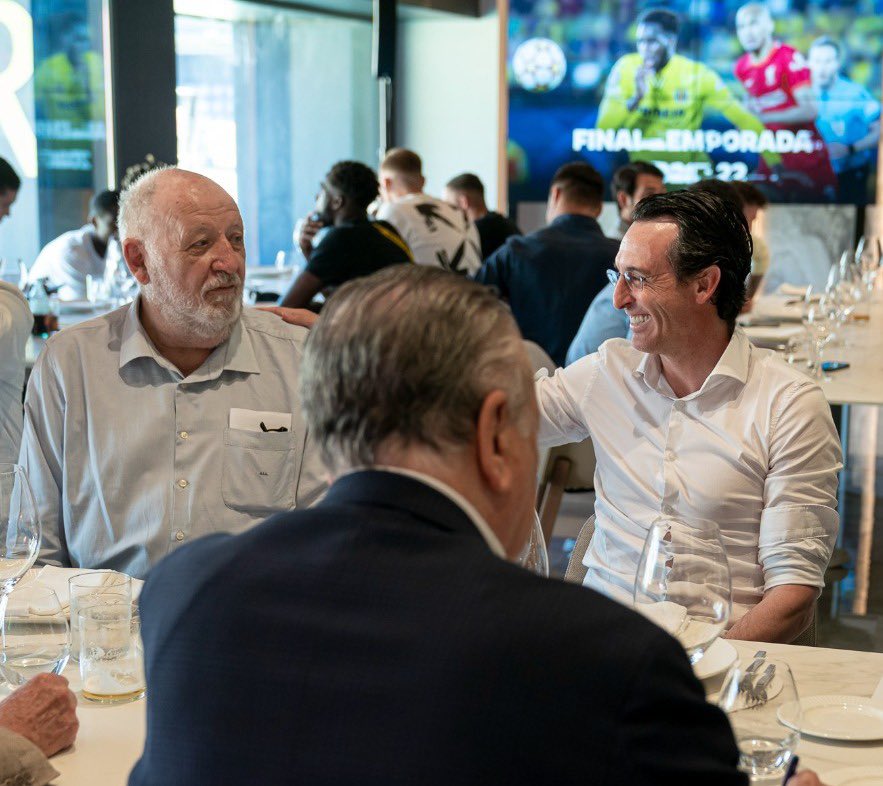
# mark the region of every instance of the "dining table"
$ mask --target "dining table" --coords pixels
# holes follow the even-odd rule
[[[146,706],[150,698],[149,689],[146,697],[126,704],[106,706],[93,704],[81,697],[79,675],[75,665],[70,665],[64,673],[78,697],[79,734],[73,747],[53,757],[52,764],[60,775],[53,783],[63,786],[123,786],[142,751],[146,734]],[[870,698],[883,680],[883,654],[777,644],[763,644],[768,657],[787,662],[793,672],[799,696],[803,699],[819,695],[850,695]],[[870,742],[847,742],[826,740],[802,736],[797,748],[801,767],[815,770],[825,783],[826,774],[837,773],[849,767],[879,767],[883,784],[883,739]],[[740,657],[751,657],[759,647],[757,642],[731,641]],[[720,688],[722,673],[703,682],[708,694],[712,694]],[[879,701],[883,713],[883,696]]]

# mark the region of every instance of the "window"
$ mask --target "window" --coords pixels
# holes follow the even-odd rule
[[[237,201],[244,218],[249,264],[272,264],[278,252],[291,250],[294,222],[311,211],[319,183],[335,161],[352,158],[376,167],[378,147],[377,87],[371,73],[371,19],[271,7],[251,2],[218,2],[214,0],[176,0],[177,105],[178,153],[180,166],[205,174],[223,185]]]

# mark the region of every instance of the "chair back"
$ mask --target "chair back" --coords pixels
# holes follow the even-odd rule
[[[588,569],[583,564],[583,559],[587,551],[594,533],[595,525],[595,515],[592,515],[582,526],[578,535],[569,559],[565,575],[565,581],[578,584],[582,584]]]

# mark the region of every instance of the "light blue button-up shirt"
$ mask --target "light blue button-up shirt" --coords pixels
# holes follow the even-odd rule
[[[297,389],[305,332],[266,312],[246,309],[227,342],[219,345],[199,368],[186,378],[158,352],[139,321],[137,300],[131,305],[68,328],[50,339],[35,366],[28,385],[21,457],[33,486],[43,527],[41,563],[88,568],[113,568],[141,578],[161,558],[180,545],[205,533],[243,531],[275,512],[308,505],[323,492],[325,474],[303,420]],[[291,428],[283,432],[230,428],[230,409],[291,414]]]
[[[865,137],[869,132],[871,124],[880,118],[880,103],[862,86],[845,78],[838,76],[829,89],[815,89],[818,113],[816,125],[825,143],[837,142],[847,145],[852,144]],[[863,166],[871,162],[876,154],[876,147],[831,161],[835,172],[839,172]]]
[[[613,338],[630,338],[629,316],[624,311],[616,308],[613,302],[615,285],[608,283],[592,301],[567,353],[565,364],[569,365],[579,359],[595,352],[607,340]]]

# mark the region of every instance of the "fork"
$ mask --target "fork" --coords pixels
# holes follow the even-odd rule
[[[770,664],[755,685],[749,687],[748,693],[751,703],[749,706],[753,707],[763,705],[767,700],[767,688],[772,681],[775,673],[775,664]]]
[[[751,694],[751,686],[754,672],[761,666],[766,655],[766,651],[762,650],[756,652],[754,656],[755,660],[748,667],[738,685],[738,692],[747,694],[750,698]]]

